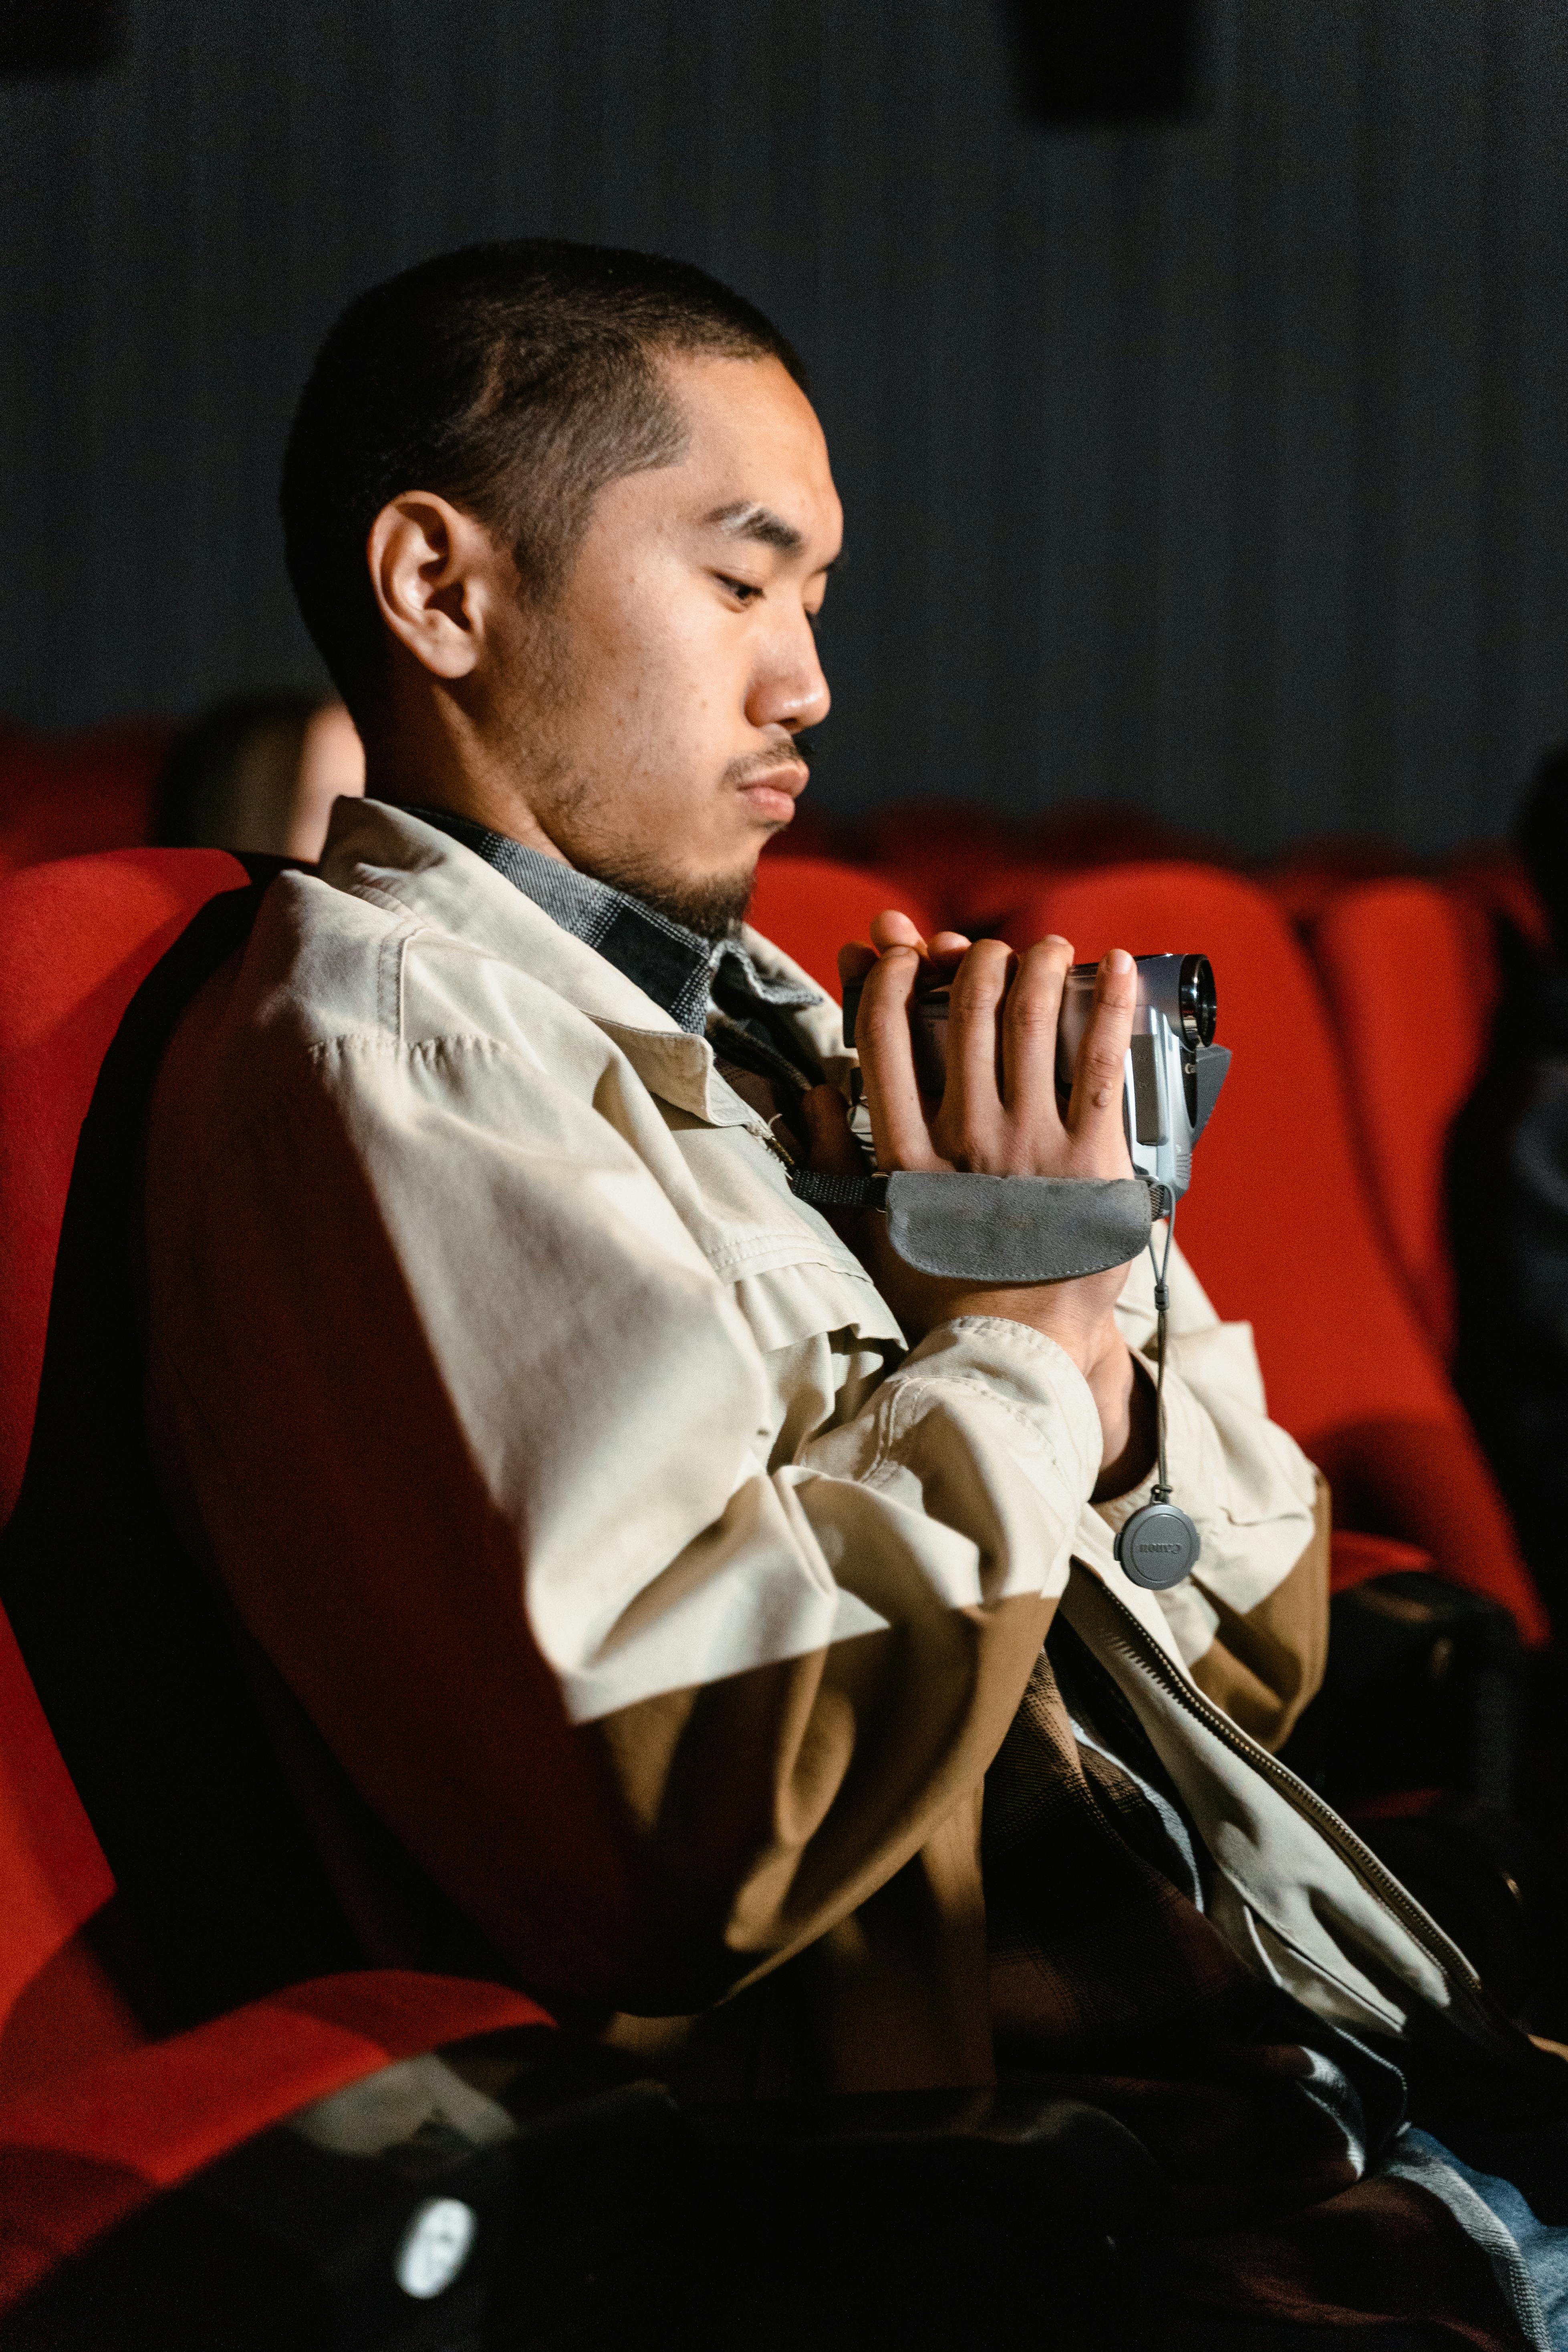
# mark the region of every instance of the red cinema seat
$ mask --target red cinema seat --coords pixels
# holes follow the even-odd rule
[[[504,2028],[548,2021],[534,2002],[496,1985],[395,1973],[353,1974],[281,1993],[163,2043],[149,2046],[132,2002],[97,1943],[114,1893],[112,1878],[68,1775],[5,1617],[0,1614],[0,2315],[71,2255],[196,2169],[295,2110],[409,2054]],[[222,853],[135,851],[36,867],[0,881],[0,1518],[16,1501],[36,1404],[53,1265],[78,1134],[107,1047],[139,983],[203,903],[247,881],[243,866]]]
[[[1483,1069],[1499,980],[1489,923],[1475,904],[1431,882],[1399,878],[1346,890],[1329,903],[1310,934],[1310,947],[1324,989],[1373,1193],[1393,1255],[1424,1326],[1446,1360],[1454,1346],[1455,1294],[1447,1229],[1445,1171],[1448,1132]]]
[[[1272,1411],[1320,1465],[1334,1491],[1336,1516],[1347,1528],[1421,1548],[1447,1579],[1507,1605],[1527,1643],[1543,1643],[1548,1622],[1493,1479],[1444,1368],[1394,1273],[1366,1197],[1334,1035],[1311,968],[1268,892],[1236,875],[1200,865],[1145,864],[1068,877],[1020,911],[1008,934],[1018,946],[1054,930],[1072,940],[1081,960],[1120,944],[1136,953],[1201,950],[1214,961],[1220,1006],[1217,1037],[1237,1057],[1195,1160],[1194,1184],[1179,1213],[1178,1235],[1222,1317],[1252,1322]],[[1377,1547],[1363,1542],[1335,1563],[1338,1586],[1409,1559],[1379,1562]]]
[[[36,1407],[55,1259],[77,1141],[103,1055],[139,983],[203,903],[218,891],[245,885],[245,867],[224,853],[135,850],[37,866],[0,880],[0,1524],[8,1517],[20,1486]],[[124,2048],[141,2037],[132,2012],[99,1955],[89,1926],[112,1896],[112,1880],[61,1761],[4,1615],[0,1618],[0,2096],[47,2075],[67,2053],[76,2060]]]
[[[73,2258],[207,2166],[300,2110],[407,2058],[480,2035],[551,2023],[544,2011],[521,1993],[485,1982],[387,1970],[358,1973],[294,1987],[160,2043],[77,2068],[0,2105],[0,2322]]]
[[[173,740],[173,729],[160,722],[110,726],[75,736],[50,738],[12,730],[0,730],[0,871],[146,843],[152,835],[158,783]]]
[[[115,1888],[111,1874],[61,1759],[5,1614],[0,1612],[0,2101],[46,2081],[63,2068],[137,2047],[145,2038],[139,2018],[98,1948]]]
[[[853,831],[856,857],[885,875],[900,875],[942,922],[963,931],[994,930],[1001,919],[1064,873],[1126,862],[1224,856],[1221,850],[1137,807],[1106,803],[1071,803],[1029,820],[973,803],[936,799],[886,804],[861,821]]]
[[[748,919],[755,929],[791,956],[837,1000],[840,992],[836,955],[841,944],[868,939],[869,924],[874,915],[890,908],[907,913],[925,937],[935,928],[934,917],[919,897],[896,877],[822,858],[792,856],[780,861],[763,858]]]
[[[984,807],[963,802],[935,799],[889,804],[872,812],[854,828],[856,859],[885,876],[899,875],[940,924],[963,927],[958,919],[979,900],[998,905],[992,877],[1011,872],[1027,854],[1022,830],[1016,821]]]
[[[15,1503],[32,1426],[56,1252],[77,1142],[104,1054],[138,985],[200,907],[217,892],[246,886],[245,866],[224,852],[135,849],[40,866],[0,879],[0,1525]]]
[[[1009,851],[963,866],[954,889],[952,916],[958,929],[978,935],[1005,929],[1012,912],[1071,872],[1156,861],[1226,863],[1223,848],[1143,810],[1121,804],[1092,803],[1061,807],[1020,828]]]
[[[1486,921],[1510,929],[1535,957],[1549,958],[1552,951],[1550,919],[1523,859],[1508,845],[1476,844],[1447,861],[1442,878],[1446,886]]]
[[[1299,934],[1305,936],[1338,896],[1363,884],[1410,874],[1413,861],[1390,843],[1356,836],[1340,836],[1300,843],[1264,867],[1258,877]]]
[[[139,984],[201,907],[216,894],[246,886],[245,866],[223,852],[141,849],[38,866],[0,879],[0,1525],[8,1517],[19,1488],[34,1420],[55,1261],[77,1142],[103,1056]],[[78,2059],[125,2049],[141,2038],[135,2016],[97,1949],[114,1885],[62,1762],[3,1613],[0,1617],[0,2099],[49,2074],[66,2053]],[[864,936],[872,913],[901,903],[922,926],[929,919],[894,885],[825,861],[799,859],[765,872],[759,887],[758,920],[833,989],[840,941]]]

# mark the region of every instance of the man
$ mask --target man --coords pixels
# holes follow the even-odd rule
[[[367,1956],[431,1961],[458,1948],[695,2087],[736,2094],[983,2084],[1000,2061],[1050,2075],[1125,2115],[1165,2164],[1194,2301],[1331,2325],[1384,2311],[1463,2320],[1471,2343],[1517,2343],[1522,2262],[1470,2180],[1402,2124],[1404,2047],[1528,2076],[1535,2053],[1489,2006],[1462,1958],[1268,1750],[1311,1693],[1322,1661],[1327,1514],[1310,1466],[1267,1418],[1245,1331],[1220,1326],[1188,1273],[1174,1271],[1168,1428],[1178,1493],[1203,1537],[1198,1572],[1161,1603],[1120,1574],[1111,1533],[1149,1492],[1152,1286],[1146,1269],[992,1289],[914,1276],[872,1228],[849,1244],[789,1188],[791,1163],[856,1167],[838,1015],[783,954],[739,927],[759,851],[806,781],[799,740],[828,709],[812,629],[839,550],[840,508],[797,360],[753,310],[687,267],[571,247],[523,244],[439,258],[363,298],[329,337],[296,419],[282,500],[297,593],[367,747],[367,800],[338,807],[320,871],[274,884],[247,949],[194,1004],[162,1072],[147,1155],[151,1418],[164,1485],[189,1542],[231,1597],[272,1736]],[[1055,1093],[1056,1015],[1071,945],[922,940],[891,911],[860,953],[865,1098],[881,1166],[1092,1178],[1127,1173],[1119,1085],[1134,995],[1130,957],[1105,959],[1069,1105]],[[954,972],[948,1087],[937,1106],[916,1088],[907,1013],[921,969]]]

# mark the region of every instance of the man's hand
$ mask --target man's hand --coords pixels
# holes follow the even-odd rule
[[[1122,1125],[1122,1073],[1136,999],[1135,961],[1125,950],[1112,950],[1101,963],[1069,1102],[1062,1111],[1056,1085],[1057,1028],[1065,977],[1074,957],[1069,941],[1051,936],[1017,958],[1003,942],[940,932],[925,942],[907,917],[889,911],[874,919],[871,948],[850,946],[839,952],[841,977],[864,982],[856,1032],[879,1167],[883,1169],[1114,1179],[1132,1173]],[[984,1288],[918,1275],[896,1258],[877,1219],[866,1248],[870,1268],[906,1328],[918,1334],[956,1316],[983,1315],[1020,1321],[1058,1341],[1083,1371],[1100,1413],[1105,1451],[1097,1495],[1124,1492],[1144,1473],[1153,1450],[1148,1395],[1113,1320],[1125,1269],[1054,1284]],[[917,988],[952,984],[945,1088],[939,1101],[921,1095],[916,1075],[909,1016]],[[826,1087],[811,1090],[804,1105],[814,1139],[814,1166],[858,1167],[840,1096]]]

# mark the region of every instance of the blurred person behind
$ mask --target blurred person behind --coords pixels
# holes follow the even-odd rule
[[[159,790],[155,838],[160,846],[219,847],[238,852],[283,856],[312,863],[321,856],[332,803],[341,795],[363,796],[365,756],[353,722],[341,701],[300,691],[269,691],[227,697],[205,711],[174,743]]]

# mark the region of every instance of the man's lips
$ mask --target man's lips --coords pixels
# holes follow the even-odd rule
[[[808,782],[808,771],[802,761],[784,761],[744,781],[738,789],[759,816],[774,824],[786,824],[793,820],[795,803]]]

